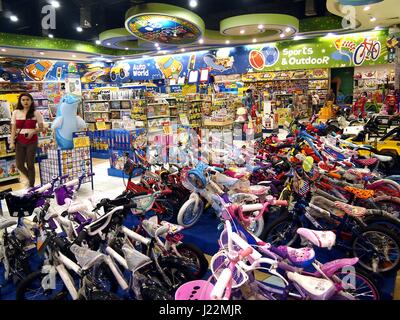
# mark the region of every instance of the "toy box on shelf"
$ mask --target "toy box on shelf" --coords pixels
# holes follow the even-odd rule
[[[86,147],[76,148],[69,150],[63,150],[52,148],[47,150],[47,159],[40,159],[39,164],[41,183],[44,184],[51,182],[53,176],[59,176],[68,175],[68,181],[78,178],[84,171],[88,174],[93,173],[91,152],[89,146]],[[91,176],[84,179],[83,183],[91,183],[92,188],[93,190],[93,177]]]

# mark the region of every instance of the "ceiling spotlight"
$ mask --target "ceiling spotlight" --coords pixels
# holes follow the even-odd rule
[[[74,54],[71,56],[74,58],[78,57]]]
[[[125,50],[129,50],[129,48],[127,47],[125,47]]]
[[[111,46],[111,42],[110,44],[109,42],[105,45],[110,46]]]
[[[147,55],[143,55],[142,58],[144,59],[150,57]]]
[[[280,35],[280,38],[284,38],[285,36],[282,32]]]
[[[362,9],[365,11],[369,11],[371,7],[370,6],[366,6]]]
[[[125,58],[126,57],[121,57],[121,60],[124,60]]]
[[[198,3],[198,1],[196,0],[191,0],[189,1],[189,5],[192,9],[193,8],[197,7]]]
[[[259,26],[258,24],[258,29],[260,30],[264,29],[264,25],[260,24]]]
[[[40,55],[44,55],[46,53],[42,52],[39,52]]]
[[[258,42],[256,41],[258,40],[254,38],[252,41],[254,43]]]
[[[285,30],[286,33],[290,33],[292,29],[289,27],[288,26]]]
[[[6,52],[6,49],[2,48],[1,50],[2,52]]]
[[[293,40],[297,41],[302,39],[302,37],[300,36],[295,36],[294,35]]]
[[[376,17],[371,17],[370,20],[370,22],[375,22],[377,20]]]
[[[240,34],[244,34],[245,32],[244,28],[243,30],[242,28],[240,31]]]
[[[156,45],[154,46],[158,48],[159,46],[159,44],[158,43],[153,44]]]
[[[51,1],[50,3],[53,7],[58,8],[60,7],[60,3],[57,1]]]
[[[205,43],[204,42],[204,39],[201,38],[201,40],[200,38],[198,42],[201,44]]]
[[[230,44],[230,40],[226,40],[225,42],[226,44]]]
[[[10,19],[12,22],[17,22],[19,20],[17,16],[16,15],[12,15],[11,14]]]
[[[83,30],[84,29],[80,26],[79,25],[76,29],[77,32],[82,32]]]
[[[331,33],[327,33],[325,37],[327,38],[331,38],[335,36],[335,34]]]
[[[95,41],[96,45],[100,45],[101,43],[101,41],[99,40],[97,40]]]
[[[186,51],[184,47],[183,49],[182,47],[181,52],[185,52]]]
[[[54,35],[53,34],[49,34],[48,37],[50,38],[54,38]]]
[[[157,51],[160,51],[162,49],[159,47],[157,47]]]
[[[384,29],[380,26],[376,26],[374,29],[375,31],[379,31]]]

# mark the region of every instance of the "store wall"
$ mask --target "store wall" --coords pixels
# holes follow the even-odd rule
[[[337,90],[334,90],[337,97],[341,95],[345,97],[347,96],[348,97],[353,95],[354,83],[354,69],[355,68],[352,67],[348,68],[335,68],[331,69],[331,88]],[[333,85],[336,84],[336,87]]]

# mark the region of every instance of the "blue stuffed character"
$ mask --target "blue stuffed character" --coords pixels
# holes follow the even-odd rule
[[[56,141],[60,149],[64,150],[73,148],[73,133],[82,130],[86,128],[86,124],[81,117],[77,116],[77,112],[78,106],[80,102],[80,98],[70,94],[66,94],[62,99],[58,107],[56,118],[52,124],[52,128],[55,132]]]

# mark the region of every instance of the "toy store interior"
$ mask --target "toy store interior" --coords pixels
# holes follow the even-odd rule
[[[400,300],[400,101],[400,21],[397,0],[283,0],[213,1],[209,0],[95,1],[0,0],[0,300]]]

